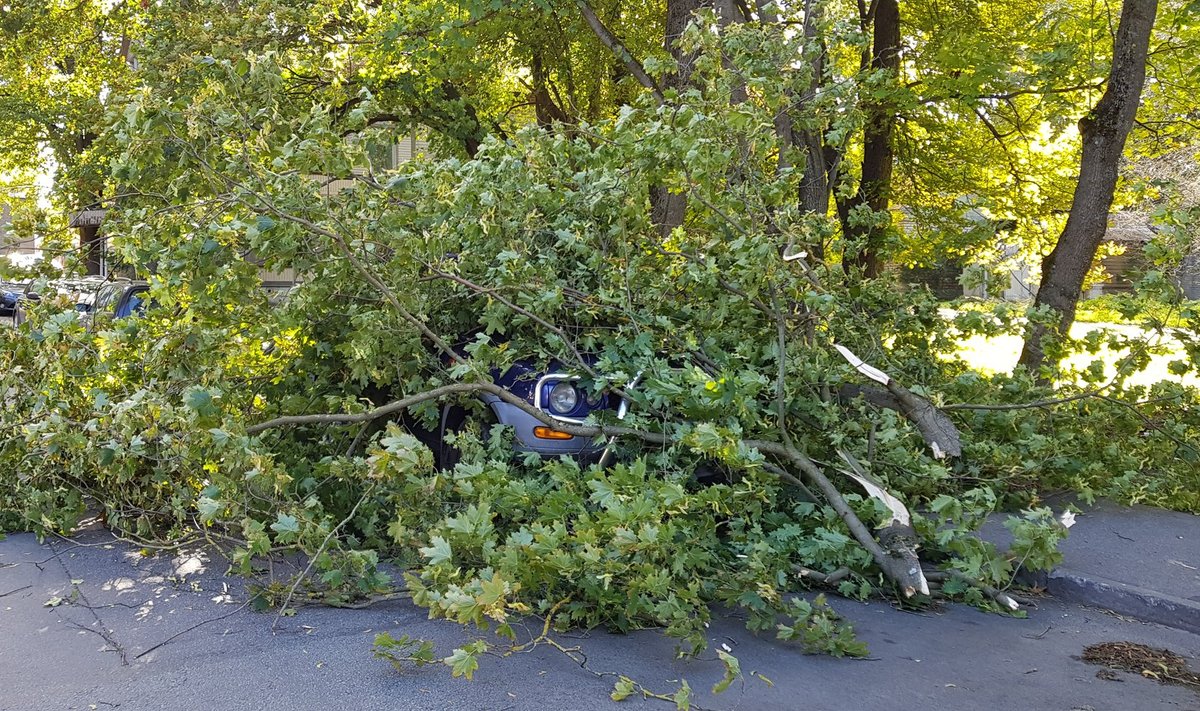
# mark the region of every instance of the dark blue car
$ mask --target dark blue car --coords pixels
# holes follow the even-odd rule
[[[0,317],[12,317],[15,313],[20,296],[18,292],[5,285],[0,288]]]

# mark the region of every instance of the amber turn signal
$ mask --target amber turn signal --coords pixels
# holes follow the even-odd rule
[[[573,438],[573,435],[547,427],[542,426],[534,427],[534,436],[541,439],[562,440],[568,440]]]

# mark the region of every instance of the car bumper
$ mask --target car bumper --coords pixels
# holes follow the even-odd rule
[[[519,408],[492,395],[487,395],[482,398],[489,405],[501,424],[513,428],[516,438],[514,449],[519,452],[528,452],[547,457],[566,456],[583,459],[598,457],[604,449],[604,443],[585,437],[573,437],[569,439],[539,439],[534,433],[535,428],[546,426],[541,421]]]

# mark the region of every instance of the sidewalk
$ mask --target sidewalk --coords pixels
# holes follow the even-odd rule
[[[1099,500],[1094,506],[1082,506],[1068,537],[1060,546],[1065,560],[1055,571],[1030,575],[1029,582],[1043,587],[1058,599],[1103,608],[1116,613],[1200,634],[1200,516],[1142,506],[1123,506]],[[1002,546],[1010,540],[999,519],[985,527],[984,536]],[[1063,509],[1071,500],[1063,498],[1048,502],[1057,511]]]

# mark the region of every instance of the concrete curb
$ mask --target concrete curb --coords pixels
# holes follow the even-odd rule
[[[1026,582],[1045,588],[1050,594],[1059,599],[1101,608],[1137,619],[1195,633],[1200,633],[1200,602],[1113,580],[1091,573],[1084,573],[1067,568],[1058,568],[1048,573],[1024,576]]]

